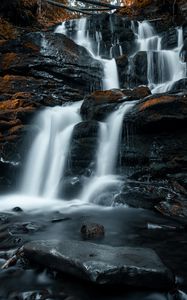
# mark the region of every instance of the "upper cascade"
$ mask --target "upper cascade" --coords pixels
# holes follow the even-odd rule
[[[133,21],[132,28],[136,36],[137,42],[138,51],[145,51],[147,54],[147,78],[149,87],[153,93],[159,93],[166,92],[171,90],[175,82],[181,79],[186,77],[187,73],[186,67],[186,63],[181,61],[180,54],[183,44],[183,30],[180,26],[176,28],[177,41],[177,45],[174,49],[170,50],[164,49],[162,46],[162,37],[155,33],[154,29],[149,22],[145,21],[137,23],[137,28]]]
[[[100,55],[100,45],[102,40],[102,36],[101,32],[97,31],[96,30],[95,37],[96,47],[95,47],[94,43],[90,38],[89,34],[89,30],[87,28],[87,18],[82,18],[80,19],[74,20],[70,20],[68,25],[67,21],[61,24],[63,25],[58,26],[55,31],[57,33],[61,33],[73,39],[75,43],[81,46],[85,47],[92,57],[99,61],[100,61],[103,66],[104,75],[103,78],[103,90],[107,90],[115,88],[119,88],[119,84],[118,73],[116,62],[114,58],[108,59],[103,59]]]

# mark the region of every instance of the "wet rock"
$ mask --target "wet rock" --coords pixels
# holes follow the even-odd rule
[[[86,97],[81,107],[81,114],[83,118],[88,120],[92,119],[101,120],[106,117],[109,113],[113,111],[118,104],[123,101],[125,96],[124,96],[123,92],[117,89],[115,90],[101,91],[97,91]]]
[[[187,121],[187,95],[174,95],[167,94],[163,95],[155,95],[147,98],[142,101],[133,107],[130,114],[129,113],[129,117],[132,121],[134,114],[134,116],[138,125],[143,130],[152,131],[158,131],[162,132],[162,128],[163,129],[170,132],[173,128],[176,130],[181,128],[185,128]]]
[[[171,92],[178,93],[178,92],[187,93],[187,78],[182,78],[184,79],[180,79],[180,80],[175,82],[172,87]]]
[[[92,163],[95,159],[96,151],[98,143],[99,126],[98,122],[94,121],[85,121],[81,122],[75,126],[72,138],[69,155],[69,160],[66,171],[66,176],[75,177],[82,175],[86,175],[87,173],[91,173],[94,167]],[[81,188],[83,182],[83,178],[79,178],[79,184],[76,180],[76,185],[73,186]],[[69,189],[70,193],[71,195],[71,191]]]
[[[173,49],[177,47],[178,45],[178,39],[177,30],[173,27],[171,28],[168,29],[170,30],[166,30],[168,31],[164,33],[161,41],[161,45],[162,49]]]
[[[102,14],[96,15],[88,17],[87,27],[91,40],[97,41],[97,36],[98,32],[102,37],[102,40],[100,46],[100,53],[101,57],[106,58],[111,58],[111,51],[114,58],[120,56],[120,51],[119,47],[120,45],[124,54],[132,54],[135,46],[135,37],[131,28],[131,23],[129,19],[125,19],[115,14],[108,14],[104,13]],[[96,48],[94,50],[97,54],[97,45],[95,44]]]
[[[180,53],[180,56],[183,62],[187,62],[187,37],[184,42],[183,46]]]
[[[81,235],[84,240],[91,239],[96,239],[104,237],[105,233],[105,230],[103,225],[94,223],[87,223],[82,225],[80,231]]]
[[[181,220],[183,219],[183,222],[186,223],[185,219],[187,215],[187,204],[184,200],[184,202],[176,201],[162,201],[157,205],[155,206],[156,210],[160,212],[162,214],[167,216],[174,217]]]
[[[3,75],[10,74],[24,75],[31,76],[36,78],[51,79],[58,82],[59,81],[63,83],[63,85],[70,85],[74,89],[79,89],[83,94],[87,91],[92,91],[93,88],[98,89],[101,87],[102,67],[98,61],[93,59],[87,51],[87,50],[82,47],[77,45],[71,40],[61,34],[57,34],[50,32],[35,32],[22,36],[20,40],[10,41],[4,44],[0,48],[0,52],[2,53],[0,73]]]
[[[24,212],[23,211],[20,207],[14,207],[12,210],[12,211],[20,213],[20,212]]]
[[[133,89],[129,89],[123,90],[122,91],[125,96],[126,98],[127,96],[127,100],[137,100],[142,99],[150,95],[151,95],[151,93],[150,89],[146,86],[138,86]]]
[[[86,242],[72,241],[68,240],[61,242],[54,240],[44,241],[35,241],[25,244],[23,249],[25,257],[37,263],[45,265],[53,269],[76,276],[84,280],[90,281],[99,284],[121,284],[136,287],[144,287],[155,289],[160,289],[169,290],[174,284],[174,278],[168,269],[163,264],[157,255],[153,250],[144,248],[116,247],[94,244]]]
[[[117,56],[116,62],[118,70],[118,73],[120,85],[121,86],[123,87],[125,81],[126,83],[128,79],[127,75],[128,71],[129,60],[127,55],[123,55],[118,57]]]
[[[83,186],[83,182],[82,182],[80,177],[65,177],[63,181],[60,184],[61,187],[59,192],[58,194],[60,198],[68,200],[71,199],[76,199],[78,195],[79,195],[81,190]]]
[[[123,87],[125,88],[130,86],[131,88],[135,87],[139,85],[146,85],[148,84],[147,73],[147,53],[144,51],[138,51],[134,56],[129,62],[128,77],[128,78],[124,76],[124,80],[122,77],[121,80],[123,80]]]

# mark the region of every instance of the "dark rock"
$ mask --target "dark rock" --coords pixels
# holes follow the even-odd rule
[[[184,79],[179,79],[181,80],[177,81],[174,83],[170,92],[176,93],[180,92],[187,93],[187,78],[182,78]]]
[[[151,93],[150,89],[146,86],[138,86],[133,89],[129,89],[123,90],[122,91],[125,96],[126,98],[127,96],[127,100],[137,100],[142,99],[150,95],[151,95]]]
[[[132,88],[137,86],[138,85],[146,85],[148,84],[147,73],[147,53],[144,51],[138,51],[134,56],[129,62],[128,77],[128,79],[124,78],[123,81],[123,87],[126,88],[130,87]]]
[[[121,86],[123,87],[125,81],[126,83],[128,79],[128,77],[127,76],[129,60],[128,61],[128,56],[124,55],[120,56],[116,59],[117,69],[118,67],[118,73],[120,85]]]
[[[187,209],[187,204],[186,202],[174,201],[162,201],[157,205],[155,206],[156,210],[160,212],[162,214],[166,216],[174,217],[174,218],[182,220],[183,218],[183,222],[186,223]]]
[[[117,58],[120,54],[119,45],[121,45],[124,54],[132,54],[135,46],[135,37],[131,28],[131,22],[127,18],[125,19],[117,15],[113,14],[108,14],[104,13],[99,15],[95,15],[88,18],[87,28],[89,32],[90,37],[93,41],[97,40],[96,36],[96,32],[100,32],[102,37],[102,41],[99,54],[104,58],[110,58],[110,49],[112,49],[113,57]],[[95,48],[95,54],[97,51]]]
[[[150,249],[140,248],[116,247],[94,244],[86,242],[74,241],[67,240],[62,242],[55,240],[44,241],[35,241],[25,244],[23,249],[25,257],[35,262],[57,270],[66,273],[79,277],[79,278],[100,284],[121,284],[129,286],[169,290],[174,284],[174,278],[168,269],[163,264],[154,251]]]
[[[161,45],[162,49],[173,49],[177,47],[178,45],[178,37],[176,28],[172,27],[173,28],[169,28],[169,30],[168,30],[164,33],[161,41]]]
[[[52,79],[58,82],[59,80],[65,85],[71,85],[75,89],[79,88],[83,93],[101,88],[102,67],[99,62],[91,57],[87,50],[82,47],[77,45],[72,41],[63,35],[49,32],[35,32],[22,36],[20,41],[10,41],[0,47],[0,51],[2,54],[0,73],[4,75],[9,74],[14,74],[32,76],[36,78]]]
[[[96,239],[104,237],[105,233],[105,230],[103,225],[94,223],[86,223],[81,226],[81,230],[80,230],[82,238],[85,240],[90,239]]]
[[[187,62],[187,37],[184,42],[184,44],[181,50],[180,55],[181,58],[183,62]]]
[[[81,115],[82,115],[84,119],[91,120],[89,119],[101,120],[106,117],[109,113],[113,111],[117,105],[124,100],[124,96],[123,92],[117,89],[116,90],[102,91],[97,91],[86,97],[81,107]]]
[[[60,184],[61,187],[59,192],[58,194],[60,198],[68,200],[71,199],[76,199],[79,194],[83,186],[83,182],[82,182],[80,177],[65,177],[61,183]]]
[[[23,212],[23,210],[19,207],[14,207],[12,210],[12,211],[17,212]]]
[[[164,95],[155,95],[147,98],[139,102],[138,104],[134,106],[129,114],[129,119],[133,120],[134,119],[139,128],[141,128],[150,132],[162,130],[164,127],[164,131],[170,131],[174,128],[176,130],[180,128],[185,128],[187,121],[187,97],[185,94],[179,95],[166,94]]]
[[[71,146],[70,147],[68,164],[66,170],[66,174],[69,178],[90,174],[94,168],[94,166],[92,163],[95,159],[98,142],[99,126],[98,122],[94,121],[85,121],[81,122],[75,126],[72,138]],[[74,189],[78,188],[80,190],[82,186],[83,182],[83,178],[79,178],[79,181],[75,180]],[[66,185],[65,190],[71,194],[70,185]],[[66,184],[68,182],[65,180]],[[69,186],[67,190],[66,189]]]

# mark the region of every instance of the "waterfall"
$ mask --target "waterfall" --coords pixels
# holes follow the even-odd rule
[[[115,175],[116,169],[115,171],[118,156],[121,133],[123,122],[124,117],[135,104],[135,100],[130,102],[126,102],[124,103],[106,119],[106,121],[100,123],[100,130],[98,148],[96,158],[96,166],[95,175],[90,179],[88,184],[86,184],[81,196],[82,200],[86,202],[92,201],[95,195],[94,201],[97,201],[98,197],[101,198],[102,194],[106,192],[108,198],[108,189],[111,195],[111,189],[117,190],[119,191],[121,181],[119,176]],[[106,204],[111,205],[112,201]]]
[[[100,32],[96,32],[95,41],[93,41],[97,43],[96,52],[95,54],[93,47],[93,44],[89,36],[89,32],[87,29],[87,19],[85,18],[80,18],[82,19],[74,20],[76,23],[77,32],[75,38],[73,38],[74,42],[79,45],[85,47],[93,58],[97,60],[102,64],[104,73],[103,80],[103,90],[107,90],[115,88],[119,88],[119,83],[117,67],[116,62],[114,58],[109,59],[105,59],[101,58],[100,53],[100,44],[102,40],[102,36]],[[66,22],[62,23],[62,25],[59,25],[55,31],[56,33],[60,33],[66,35],[71,38],[72,25],[72,21],[70,21],[70,28],[66,28]]]
[[[153,93],[159,93],[166,92],[172,89],[173,84],[177,81],[185,77],[186,77],[186,63],[183,63],[180,59],[180,51],[183,44],[183,33],[182,28],[176,28],[178,39],[178,43],[177,47],[172,50],[166,50],[161,48],[161,44],[162,38],[156,34],[153,28],[149,22],[145,21],[141,22],[138,22],[138,31],[136,32],[135,24],[132,24],[132,28],[137,38],[138,51],[147,51],[147,65],[148,63],[147,75],[149,86]]]
[[[34,141],[28,156],[26,167],[23,175],[22,186],[22,193],[35,196],[52,197],[57,197],[58,193],[59,185],[65,170],[72,133],[75,125],[81,121],[81,118],[78,111],[82,102],[76,102],[71,105],[51,108],[47,108],[38,114],[36,121],[39,131]]]

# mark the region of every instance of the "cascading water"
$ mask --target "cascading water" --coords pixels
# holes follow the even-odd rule
[[[147,75],[149,86],[153,93],[157,93],[166,92],[172,89],[173,84],[177,81],[181,79],[186,77],[186,63],[183,63],[180,59],[180,51],[183,44],[183,35],[182,28],[177,28],[178,43],[177,47],[172,50],[168,50],[162,49],[161,44],[162,38],[156,34],[152,26],[146,21],[138,22],[138,31],[136,34],[136,28],[133,23],[132,28],[137,37],[138,51],[147,51],[147,62],[148,64]]]
[[[58,26],[56,30],[54,31],[57,33],[61,33],[68,36],[68,37],[72,38],[71,34],[72,30],[72,27],[76,25],[73,23],[76,23],[77,33],[73,38],[74,42],[81,46],[85,47],[89,52],[93,58],[99,60],[103,66],[104,75],[103,78],[103,90],[107,90],[115,88],[119,88],[119,83],[117,67],[116,62],[114,58],[110,59],[102,59],[100,55],[100,45],[102,38],[102,36],[100,32],[96,32],[96,36],[95,39],[97,44],[95,53],[94,50],[93,43],[89,37],[89,33],[87,30],[87,20],[86,18],[82,18],[77,20],[72,21],[71,20],[68,28],[66,27],[66,23],[62,23],[62,25]]]
[[[82,193],[81,198],[86,202],[92,201],[93,197],[95,202],[101,203],[101,198],[103,193],[107,193],[106,198],[110,198],[109,197],[108,191],[113,198],[112,189],[119,192],[119,189],[121,181],[119,176],[115,175],[116,169],[115,171],[116,166],[120,141],[122,126],[124,117],[133,106],[134,106],[135,102],[127,102],[123,103],[120,107],[109,116],[104,123],[100,123],[100,128],[99,141],[97,153],[96,158],[96,167],[95,174],[89,181],[88,185],[85,186]],[[112,199],[108,201],[110,203],[106,203],[105,198],[103,203],[111,205],[112,203]],[[99,200],[97,199],[99,194]]]
[[[74,126],[82,120],[78,111],[82,102],[75,103],[68,106],[57,107],[51,108],[47,108],[38,115],[36,122],[39,128],[39,132],[34,141],[29,154],[27,163],[22,182],[22,192],[28,195],[48,197],[57,197],[60,182],[63,176],[64,170],[66,166],[66,162],[68,155],[69,147]]]

